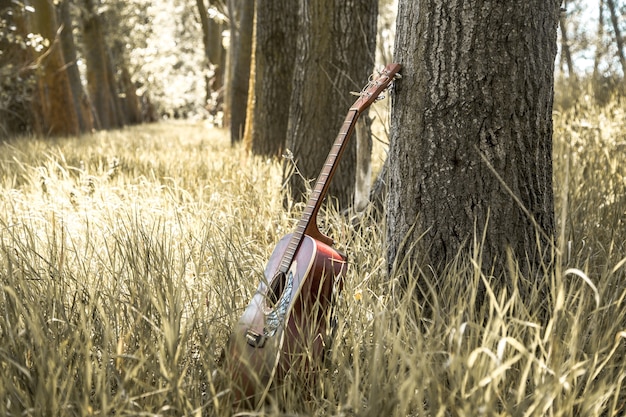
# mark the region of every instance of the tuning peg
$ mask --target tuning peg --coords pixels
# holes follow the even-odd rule
[[[402,78],[402,75],[400,73],[396,73],[395,75],[394,73],[394,79],[396,79],[397,80]]]

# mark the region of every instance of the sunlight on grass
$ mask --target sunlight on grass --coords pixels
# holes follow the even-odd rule
[[[301,206],[285,211],[282,203],[280,162],[249,157],[239,147],[231,148],[225,132],[194,123],[160,123],[64,140],[20,139],[0,146],[0,415],[232,415],[228,394],[228,376],[219,365],[221,352],[230,331],[254,291],[275,243],[293,228]],[[469,259],[458,258],[439,279],[431,300],[433,312],[427,319],[413,297],[391,291],[381,238],[385,227],[366,213],[357,219],[327,208],[319,216],[350,261],[338,312],[338,323],[326,370],[315,387],[295,387],[293,374],[271,395],[265,414],[338,415],[430,415],[611,416],[625,413],[626,393],[625,248],[626,168],[620,161],[626,141],[622,107],[614,104],[604,109],[581,107],[555,117],[555,190],[562,254],[546,281],[550,296],[547,302],[539,291],[524,303],[515,283],[523,281],[511,260],[510,277],[513,284],[496,293],[488,285],[484,306],[476,308],[476,285],[490,280],[480,272],[480,246]],[[548,314],[544,319],[538,313],[548,302]]]

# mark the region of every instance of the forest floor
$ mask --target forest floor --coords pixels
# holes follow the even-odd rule
[[[241,146],[232,147],[225,131],[199,123],[165,122],[63,139],[22,138],[0,145],[0,415],[233,415],[228,392],[229,376],[218,363],[227,337],[256,288],[275,242],[293,229],[303,206],[283,206],[281,161],[248,156]],[[433,314],[426,318],[413,298],[392,293],[380,234],[385,226],[371,213],[345,214],[326,207],[320,214],[320,223],[350,258],[338,311],[339,318],[326,368],[315,385],[298,389],[297,375],[289,375],[255,415],[459,415],[598,416],[623,414],[626,401],[626,332],[624,270],[626,262],[626,182],[624,106],[616,102],[602,108],[586,105],[555,115],[554,176],[559,234],[553,269],[543,277],[550,289],[548,318],[536,314],[545,299],[525,300],[515,291],[489,292],[483,309],[475,309],[476,285],[490,281],[480,270],[480,251],[468,260],[460,257],[432,287]],[[511,269],[512,280],[530,279]]]

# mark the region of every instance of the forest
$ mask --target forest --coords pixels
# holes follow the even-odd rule
[[[166,119],[206,119],[219,126],[230,126],[230,114],[237,115],[234,122],[239,130],[244,130],[237,117],[245,118],[252,42],[253,1],[232,0],[162,1],[157,3],[147,0],[117,1],[42,1],[34,2],[5,0],[0,8],[0,72],[2,80],[0,95],[0,137],[9,138],[19,134],[60,135],[76,134]],[[582,96],[588,95],[602,105],[623,88],[623,76],[626,65],[624,41],[624,5],[614,0],[601,0],[590,2],[565,0],[560,18],[557,82],[557,106],[570,107]],[[373,12],[378,13],[376,63],[389,61],[393,52],[394,19],[397,6],[393,1],[383,1]],[[235,130],[234,141],[241,138]],[[294,16],[298,7],[291,7]],[[291,29],[283,27],[284,34]]]
[[[0,0],[0,415],[228,416],[233,415],[392,416],[618,416],[626,411],[626,164],[623,157],[626,144],[626,3],[622,0],[521,0],[504,4],[495,0],[274,0]],[[316,372],[278,371],[250,403],[242,404],[237,395],[241,382],[228,364],[237,354],[232,341],[256,295],[267,290],[275,311],[286,290],[266,275],[282,237],[299,231],[333,247],[345,265],[324,325],[322,360],[305,351],[304,368],[314,362]],[[385,66],[395,61],[403,66],[380,98],[351,117],[354,107],[375,85]],[[325,203],[311,208],[321,188]],[[301,222],[312,210],[313,226]],[[333,180],[320,188],[323,175]]]

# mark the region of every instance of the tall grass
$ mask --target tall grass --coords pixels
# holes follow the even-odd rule
[[[256,287],[274,244],[295,225],[301,206],[283,209],[279,163],[246,156],[240,148],[231,148],[223,132],[197,124],[166,123],[55,141],[27,138],[0,145],[0,415],[232,415],[227,393],[229,377],[219,365],[219,358],[229,332]],[[524,304],[514,285],[499,293],[488,292],[483,310],[475,309],[476,286],[487,279],[480,271],[480,247],[467,259],[458,258],[439,281],[432,301],[438,313],[425,320],[415,299],[394,293],[385,272],[382,225],[366,215],[356,220],[328,208],[319,217],[351,261],[339,307],[338,327],[324,375],[304,396],[289,377],[277,390],[261,413],[281,415],[421,415],[609,416],[626,414],[626,334],[624,273],[626,234],[624,227],[626,169],[621,162],[626,135],[622,107],[614,104],[602,109],[584,105],[555,117],[555,178],[561,251],[555,270],[545,278],[551,293],[548,319],[540,320],[537,311],[546,302],[537,295]],[[512,272],[512,281],[527,279]]]

